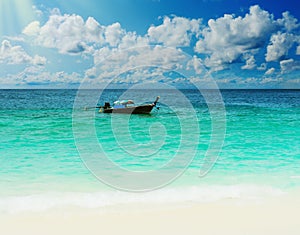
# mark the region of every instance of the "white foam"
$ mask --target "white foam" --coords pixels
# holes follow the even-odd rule
[[[294,175],[296,176],[290,176],[291,179],[300,179],[300,176],[298,175]]]
[[[278,196],[285,193],[279,189],[268,186],[244,185],[220,186],[208,186],[194,186],[178,188],[168,188],[146,193],[131,193],[115,191],[106,191],[86,193],[84,192],[70,192],[48,193],[25,196],[13,196],[0,198],[0,212],[13,214],[23,212],[39,212],[49,210],[55,208],[62,208],[72,206],[83,208],[99,208],[121,204],[144,203],[165,204],[185,202],[199,202],[203,203],[208,202],[212,202],[225,199],[235,199],[250,200],[273,196]]]

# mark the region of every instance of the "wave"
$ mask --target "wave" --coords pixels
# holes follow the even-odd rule
[[[241,202],[257,201],[265,198],[284,195],[286,193],[280,189],[269,186],[245,185],[240,185],[220,186],[222,185],[193,186],[173,188],[168,188],[146,193],[132,193],[116,191],[84,192],[49,192],[40,194],[17,196],[12,196],[0,197],[0,214],[13,214],[27,212],[42,212],[54,209],[74,207],[90,209],[96,209],[127,204],[155,204],[159,206],[162,205],[186,203],[203,203],[214,202],[227,199],[232,199]]]

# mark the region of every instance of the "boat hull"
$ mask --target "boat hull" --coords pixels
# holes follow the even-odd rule
[[[135,106],[131,107],[121,108],[109,108],[103,109],[103,113],[117,113],[134,114],[149,114],[152,110],[154,106],[155,105],[149,104],[147,105]]]

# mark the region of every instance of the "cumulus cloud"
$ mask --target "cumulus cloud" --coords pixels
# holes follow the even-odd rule
[[[121,26],[118,22],[116,23],[115,23],[106,27],[105,34],[105,38],[108,43],[112,46],[116,46],[120,43],[121,39],[125,33],[125,32],[121,27]]]
[[[99,24],[94,18],[90,17],[85,21],[80,15],[63,15],[56,9],[43,26],[37,21],[32,22],[24,28],[23,33],[33,40],[38,45],[50,48],[56,48],[61,54],[71,54],[75,55],[86,54],[93,56],[94,60],[94,66],[86,70],[85,76],[90,79],[108,79],[118,74],[140,66],[149,65],[157,65],[165,68],[170,68],[174,69],[180,67],[182,53],[179,49],[175,50],[166,48],[163,46],[189,46],[193,36],[197,37],[200,32],[201,19],[193,20],[181,17],[165,17],[162,25],[150,27],[146,35],[139,35],[135,32],[127,32],[118,22],[105,26]],[[201,73],[200,59],[195,58],[190,62],[191,66],[197,73]],[[163,77],[163,71],[159,69],[155,69],[148,73],[147,76]],[[41,58],[35,57],[36,64],[41,64],[46,63]],[[134,80],[141,80],[144,76],[140,76]],[[153,47],[150,44],[159,44]],[[162,36],[160,32],[165,32]]]
[[[190,20],[186,18],[182,17],[175,17],[173,18],[165,17],[162,24],[158,26],[151,26],[148,30],[148,35],[151,42],[156,43],[161,43],[166,46],[182,47],[183,46],[190,46],[190,40],[193,35],[198,36],[200,32],[201,19],[194,19]]]
[[[75,55],[84,53],[92,55],[93,54],[99,54],[94,51],[107,47],[118,47],[121,49],[125,49],[129,47],[146,45],[150,42],[147,37],[138,36],[135,32],[127,32],[121,27],[120,23],[117,22],[107,26],[100,25],[93,17],[89,17],[86,21],[80,16],[75,14],[71,15],[66,14],[62,16],[59,11],[54,11],[47,21],[44,25],[40,25],[40,22],[36,21],[32,22],[23,29],[23,34],[34,38],[35,43],[41,46],[58,49],[59,52],[63,54],[71,54]]]
[[[42,25],[37,21],[33,21],[24,28],[23,34],[34,38],[37,44],[45,47],[58,49],[60,53],[67,54],[79,54],[83,52],[93,53],[93,49],[97,50],[98,48],[109,47],[118,47],[123,49],[135,46],[142,46],[149,45],[149,43],[160,44],[167,46],[190,46],[190,42],[193,35],[198,36],[200,32],[201,19],[192,19],[192,20],[182,17],[165,17],[163,23],[158,26],[152,26],[148,29],[148,33],[144,36],[138,35],[134,32],[127,32],[118,22],[105,26],[99,24],[94,18],[90,17],[85,21],[81,16],[75,14],[71,15],[67,14],[63,15],[57,10],[53,10],[51,15],[46,23]]]
[[[263,50],[268,43],[267,50],[265,57],[266,62],[277,61],[288,54],[294,43],[299,41],[299,36],[295,30],[300,27],[299,26],[298,20],[288,12],[282,13],[282,18],[275,20],[272,14],[262,9],[257,5],[250,7],[249,12],[244,17],[225,14],[224,16],[216,19],[210,19],[208,22],[208,26],[202,30],[202,36],[196,44],[195,51],[206,56],[205,65],[215,70],[221,70],[233,63],[239,61],[245,61],[245,65],[240,68],[245,69],[253,69],[256,67],[254,55]],[[300,54],[300,49],[297,48],[297,54]],[[260,66],[258,69],[261,70]]]
[[[138,35],[134,32],[127,32],[122,38],[122,39],[119,45],[118,46],[119,49],[126,49],[134,47],[144,47],[148,45],[149,45],[149,39],[146,37]]]
[[[286,31],[290,32],[296,29],[300,26],[300,24],[298,24],[298,20],[288,12],[284,12],[283,14],[282,12],[282,18],[280,19],[278,19],[278,23],[283,26],[286,30]]]
[[[46,47],[55,48],[59,49],[61,53],[71,53],[82,52],[81,47],[81,43],[83,35],[84,23],[83,19],[77,15],[70,15],[72,16],[64,15],[65,16],[57,15],[52,15],[49,20],[40,30],[37,40],[40,44]]]
[[[89,42],[98,42],[102,43],[104,40],[103,32],[104,32],[105,27],[101,25],[92,17],[88,17],[85,24],[85,34],[84,38]]]
[[[295,54],[300,55],[300,39],[298,30],[299,26],[297,19],[288,12],[282,13],[282,18],[275,20],[272,14],[255,5],[249,8],[249,13],[242,16],[238,16],[226,14],[222,17],[209,20],[206,27],[200,19],[190,19],[176,16],[164,17],[161,25],[153,25],[149,27],[145,35],[140,35],[135,32],[126,31],[118,22],[108,25],[102,25],[92,17],[85,19],[78,15],[61,14],[58,9],[53,10],[48,20],[43,24],[35,20],[25,27],[22,36],[36,44],[44,47],[57,49],[59,53],[73,55],[82,55],[86,58],[93,58],[94,65],[85,71],[84,76],[90,80],[108,79],[126,71],[146,65],[157,65],[165,68],[174,69],[183,68],[194,71],[198,75],[203,73],[204,65],[213,71],[225,69],[236,61],[245,74],[249,72],[244,70],[261,70],[261,74],[272,75],[277,67],[272,64],[275,68],[269,69],[269,62],[278,61],[282,72],[298,69],[298,61],[282,60],[287,56],[292,57],[291,50],[294,44],[298,43]],[[137,81],[148,78],[159,79],[164,78],[164,70],[157,68],[143,74],[143,71],[136,71],[133,76],[128,75],[117,78],[123,81]],[[180,47],[191,47],[194,46],[194,50],[201,55],[191,57],[188,63],[184,64]],[[35,65],[43,65],[47,63],[46,58],[38,56],[25,56],[26,52],[19,59]],[[244,80],[236,82],[240,84],[250,84],[252,80]],[[165,46],[174,48],[169,51]]]
[[[166,79],[164,73],[169,70],[175,70],[187,67],[188,59],[186,55],[179,49],[165,47],[160,45],[152,46],[147,45],[143,47],[135,47],[125,50],[121,50],[118,48],[113,48],[105,47],[95,52],[95,65],[86,72],[86,78],[91,79],[95,82],[99,82],[110,81],[113,77],[116,82],[124,82],[131,78],[132,79],[130,83],[145,81],[148,79]],[[200,71],[200,60],[194,59],[194,61],[190,61],[190,67],[195,70]],[[127,76],[121,75],[123,74],[127,74]]]
[[[30,63],[32,58],[27,54],[21,46],[12,46],[10,42],[7,40],[3,40],[1,44],[0,53],[0,63],[15,64],[21,64]]]
[[[46,63],[46,59],[47,58],[36,55],[32,57],[26,53],[24,49],[20,46],[12,46],[9,40],[3,40],[1,44],[0,53],[0,63],[11,64],[30,64],[43,65]]]
[[[210,55],[206,61],[207,66],[212,67],[222,66],[235,61],[243,54],[252,50],[260,48],[268,39],[268,35],[275,30],[274,20],[272,15],[266,11],[262,10],[258,5],[250,7],[250,12],[243,17],[225,14],[224,16],[215,20],[211,18],[208,22],[208,26],[202,32],[203,37],[196,44],[195,51],[199,53]]]
[[[47,60],[46,58],[38,55],[35,55],[32,60],[33,64],[35,65],[39,65],[41,66],[46,64]]]
[[[40,22],[38,21],[33,21],[24,28],[22,33],[29,36],[35,36],[39,34],[40,30]]]
[[[100,44],[104,41],[104,29],[93,17],[89,17],[85,22],[81,16],[73,14],[73,15],[66,14],[61,16],[59,12],[55,12],[42,27],[38,21],[31,22],[23,31],[24,34],[30,36],[35,36],[35,40],[37,44],[45,47],[52,48],[57,48],[61,53],[70,54],[77,54],[89,50],[88,43],[92,42],[92,43],[96,42]]]
[[[105,60],[105,58],[109,57],[115,50],[116,49],[111,49],[108,47],[103,47],[97,50],[95,50],[93,57],[94,55],[94,64],[98,64],[104,60]]]
[[[270,40],[270,44],[267,46],[266,61],[268,62],[272,61],[276,61],[280,59],[282,57],[288,54],[289,49],[292,47],[295,41],[295,39],[294,35],[291,34],[278,32],[278,33],[272,35]]]
[[[188,70],[192,69],[197,73],[195,74],[200,74],[202,73],[204,68],[204,64],[202,60],[196,56],[194,55],[192,59],[187,63],[187,68]]]

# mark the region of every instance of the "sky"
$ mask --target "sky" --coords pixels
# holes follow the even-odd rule
[[[205,81],[212,78],[220,88],[245,89],[282,88],[300,88],[300,3],[294,0],[279,0],[275,1],[265,0],[108,0],[54,0],[50,1],[40,0],[0,0],[0,88],[74,88],[83,83],[91,85],[114,83],[124,87],[128,84],[136,84],[146,82],[158,82],[181,86],[200,80]]]

